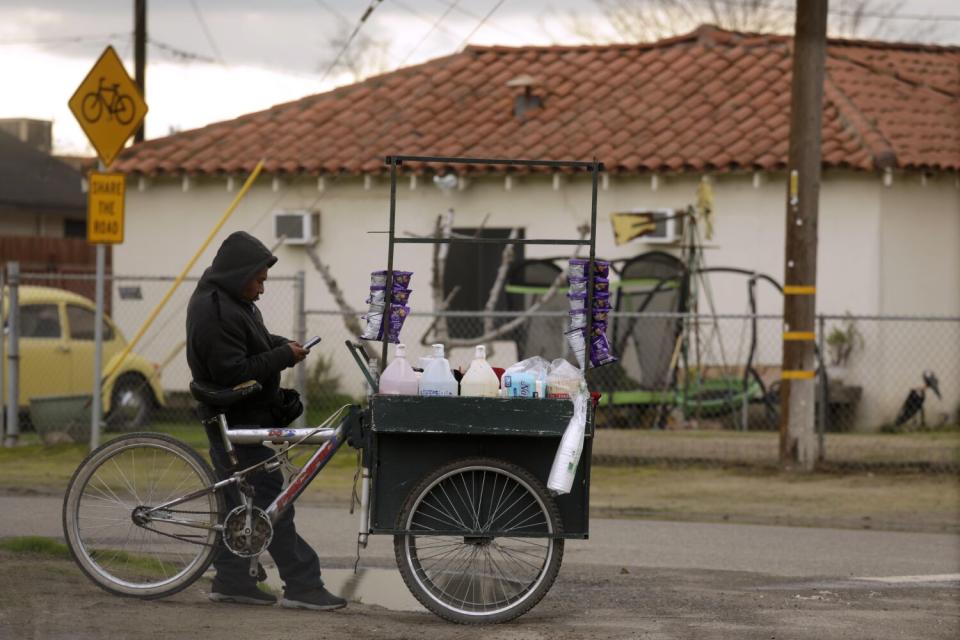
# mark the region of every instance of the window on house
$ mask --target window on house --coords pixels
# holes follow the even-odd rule
[[[64,219],[64,237],[69,238],[86,238],[87,225],[85,220],[81,219]]]
[[[504,244],[486,244],[452,243],[449,247],[444,280],[444,295],[449,295],[455,286],[460,288],[452,300],[449,309],[456,311],[479,311],[484,309],[501,263]],[[469,318],[448,323],[451,337],[469,337],[482,334],[482,321]],[[509,238],[511,228],[454,228],[454,234],[484,238]],[[512,263],[521,262],[524,258],[524,245],[516,245]],[[504,311],[507,307],[505,294],[501,294],[494,309]],[[521,228],[519,237],[524,238],[524,232]]]

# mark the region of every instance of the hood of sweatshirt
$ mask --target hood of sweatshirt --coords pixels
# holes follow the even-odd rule
[[[236,231],[226,238],[220,247],[210,267],[205,270],[200,280],[199,285],[215,285],[238,300],[242,300],[241,295],[244,288],[258,272],[275,264],[278,260],[261,241],[244,231]]]

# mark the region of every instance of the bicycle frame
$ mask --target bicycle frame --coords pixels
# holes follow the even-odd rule
[[[230,444],[258,444],[269,442],[276,444],[294,442],[301,444],[323,444],[292,478],[287,485],[265,511],[274,525],[286,508],[295,501],[316,477],[346,440],[349,422],[356,418],[352,410],[344,416],[336,428],[316,429],[312,428],[298,429],[246,429],[226,433]],[[166,517],[159,517],[157,513],[237,484],[247,475],[263,467],[265,463],[261,463],[235,473],[231,477],[144,511],[145,516],[156,516],[157,520],[197,528],[222,530],[222,524],[212,526]],[[361,535],[365,538],[366,528],[365,505],[361,510]],[[369,474],[365,469],[364,476],[363,496],[367,496],[369,491]]]

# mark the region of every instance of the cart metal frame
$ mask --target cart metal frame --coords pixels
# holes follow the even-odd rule
[[[600,161],[571,161],[433,156],[393,155],[384,160],[390,171],[390,192],[386,295],[386,309],[391,303],[395,244],[481,243],[486,244],[589,246],[589,272],[587,308],[592,308],[599,173],[604,169]],[[370,472],[369,496],[368,527],[363,533],[397,535],[418,533],[396,528],[397,516],[408,492],[427,472],[448,461],[475,456],[492,456],[516,463],[531,472],[545,485],[557,446],[572,413],[571,401],[554,399],[531,400],[482,398],[389,397],[372,394],[366,422],[368,433],[364,434],[364,465]],[[460,165],[491,165],[591,172],[590,232],[587,239],[532,238],[409,238],[396,236],[398,172],[405,162],[441,166],[448,169]],[[563,530],[551,535],[555,538],[589,538],[589,485],[594,413],[591,407],[581,460],[571,493],[555,498]],[[361,346],[346,343],[372,388],[377,386],[357,351]],[[381,343],[381,361],[386,363],[389,343],[386,330]]]

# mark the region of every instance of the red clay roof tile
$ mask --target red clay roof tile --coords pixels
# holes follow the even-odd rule
[[[141,143],[125,151],[114,166],[120,171],[152,175],[185,173],[214,174],[250,171],[261,157],[267,159],[267,171],[282,173],[383,173],[383,156],[393,153],[542,157],[558,159],[590,159],[596,154],[612,171],[784,169],[788,147],[792,42],[788,36],[737,33],[703,26],[693,33],[649,44],[570,47],[472,47],[455,54],[231,120]],[[871,169],[882,167],[960,169],[960,48],[862,41],[835,40],[828,46],[823,121],[823,159],[825,166]],[[522,120],[513,116],[513,102],[522,91],[504,84],[521,73],[534,76],[533,93],[544,98],[544,108],[527,112]],[[459,167],[464,171],[504,171],[504,167]]]

